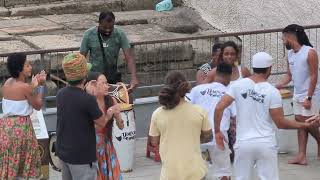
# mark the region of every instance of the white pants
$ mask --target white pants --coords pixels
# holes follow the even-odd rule
[[[248,180],[252,179],[251,175],[252,175],[255,164],[256,166],[257,174],[260,180],[279,180],[278,167],[278,161],[277,150],[276,146],[272,146],[266,143],[246,142],[242,142],[235,147],[235,158],[234,167],[236,180]]]
[[[210,166],[208,175],[209,174],[215,177],[231,176],[232,175],[232,171],[230,157],[231,151],[228,146],[229,145],[225,143],[225,148],[224,150],[220,150],[216,145],[212,146],[212,148],[208,149],[212,162],[212,170]]]

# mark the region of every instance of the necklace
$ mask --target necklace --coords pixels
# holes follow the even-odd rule
[[[104,48],[108,48],[109,47],[109,43],[110,39],[109,37],[107,41],[104,40],[100,32],[99,35],[100,37],[103,42],[103,46]]]

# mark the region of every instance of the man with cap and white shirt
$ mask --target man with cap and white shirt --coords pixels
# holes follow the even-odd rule
[[[318,117],[313,117],[305,122],[299,122],[292,120],[288,120],[284,118],[282,103],[282,99],[279,91],[269,83],[268,84],[267,80],[271,73],[272,61],[272,57],[268,54],[264,52],[259,52],[252,57],[252,65],[254,74],[248,78],[243,79],[231,85],[229,89],[215,108],[214,121],[215,119],[215,133],[216,143],[220,149],[224,149],[224,137],[219,128],[224,110],[235,101],[237,112],[237,136],[235,146],[235,158],[234,167],[236,180],[250,180],[255,165],[258,177],[262,180],[279,180],[275,128],[275,124],[278,128],[285,129],[291,129],[306,128],[319,125],[319,121]]]
[[[223,62],[217,65],[216,71],[215,82],[210,83],[206,84],[201,84],[197,86],[192,89],[189,96],[191,103],[199,105],[208,112],[211,127],[214,127],[214,119],[213,119],[215,107],[227,90],[229,84],[231,79],[232,71],[232,66],[227,63]],[[207,178],[214,178],[211,176],[217,177],[222,179],[220,180],[228,180],[232,173],[231,163],[230,159],[230,155],[231,151],[228,147],[224,150],[220,150],[216,145],[214,138],[211,142],[202,145],[202,148],[207,149],[209,152],[212,164],[212,168],[210,168],[208,173]],[[228,136],[227,132],[230,126],[230,118],[235,117],[236,115],[235,105],[233,104],[226,108],[223,114],[223,119],[221,123],[220,129],[224,135],[225,139],[227,140]],[[229,145],[226,141],[225,145]]]

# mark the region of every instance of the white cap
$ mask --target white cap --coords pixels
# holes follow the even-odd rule
[[[259,52],[254,55],[253,54],[252,61],[252,67],[255,68],[266,68],[271,67],[273,63],[272,62],[273,59],[272,56],[265,52]]]

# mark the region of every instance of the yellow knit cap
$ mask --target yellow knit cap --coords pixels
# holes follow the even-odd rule
[[[66,56],[65,56],[63,61],[62,63],[62,67],[67,80],[68,81],[76,81],[84,79],[87,75],[92,66],[89,62],[88,64],[87,61],[85,57],[82,54],[78,53],[71,53]]]

